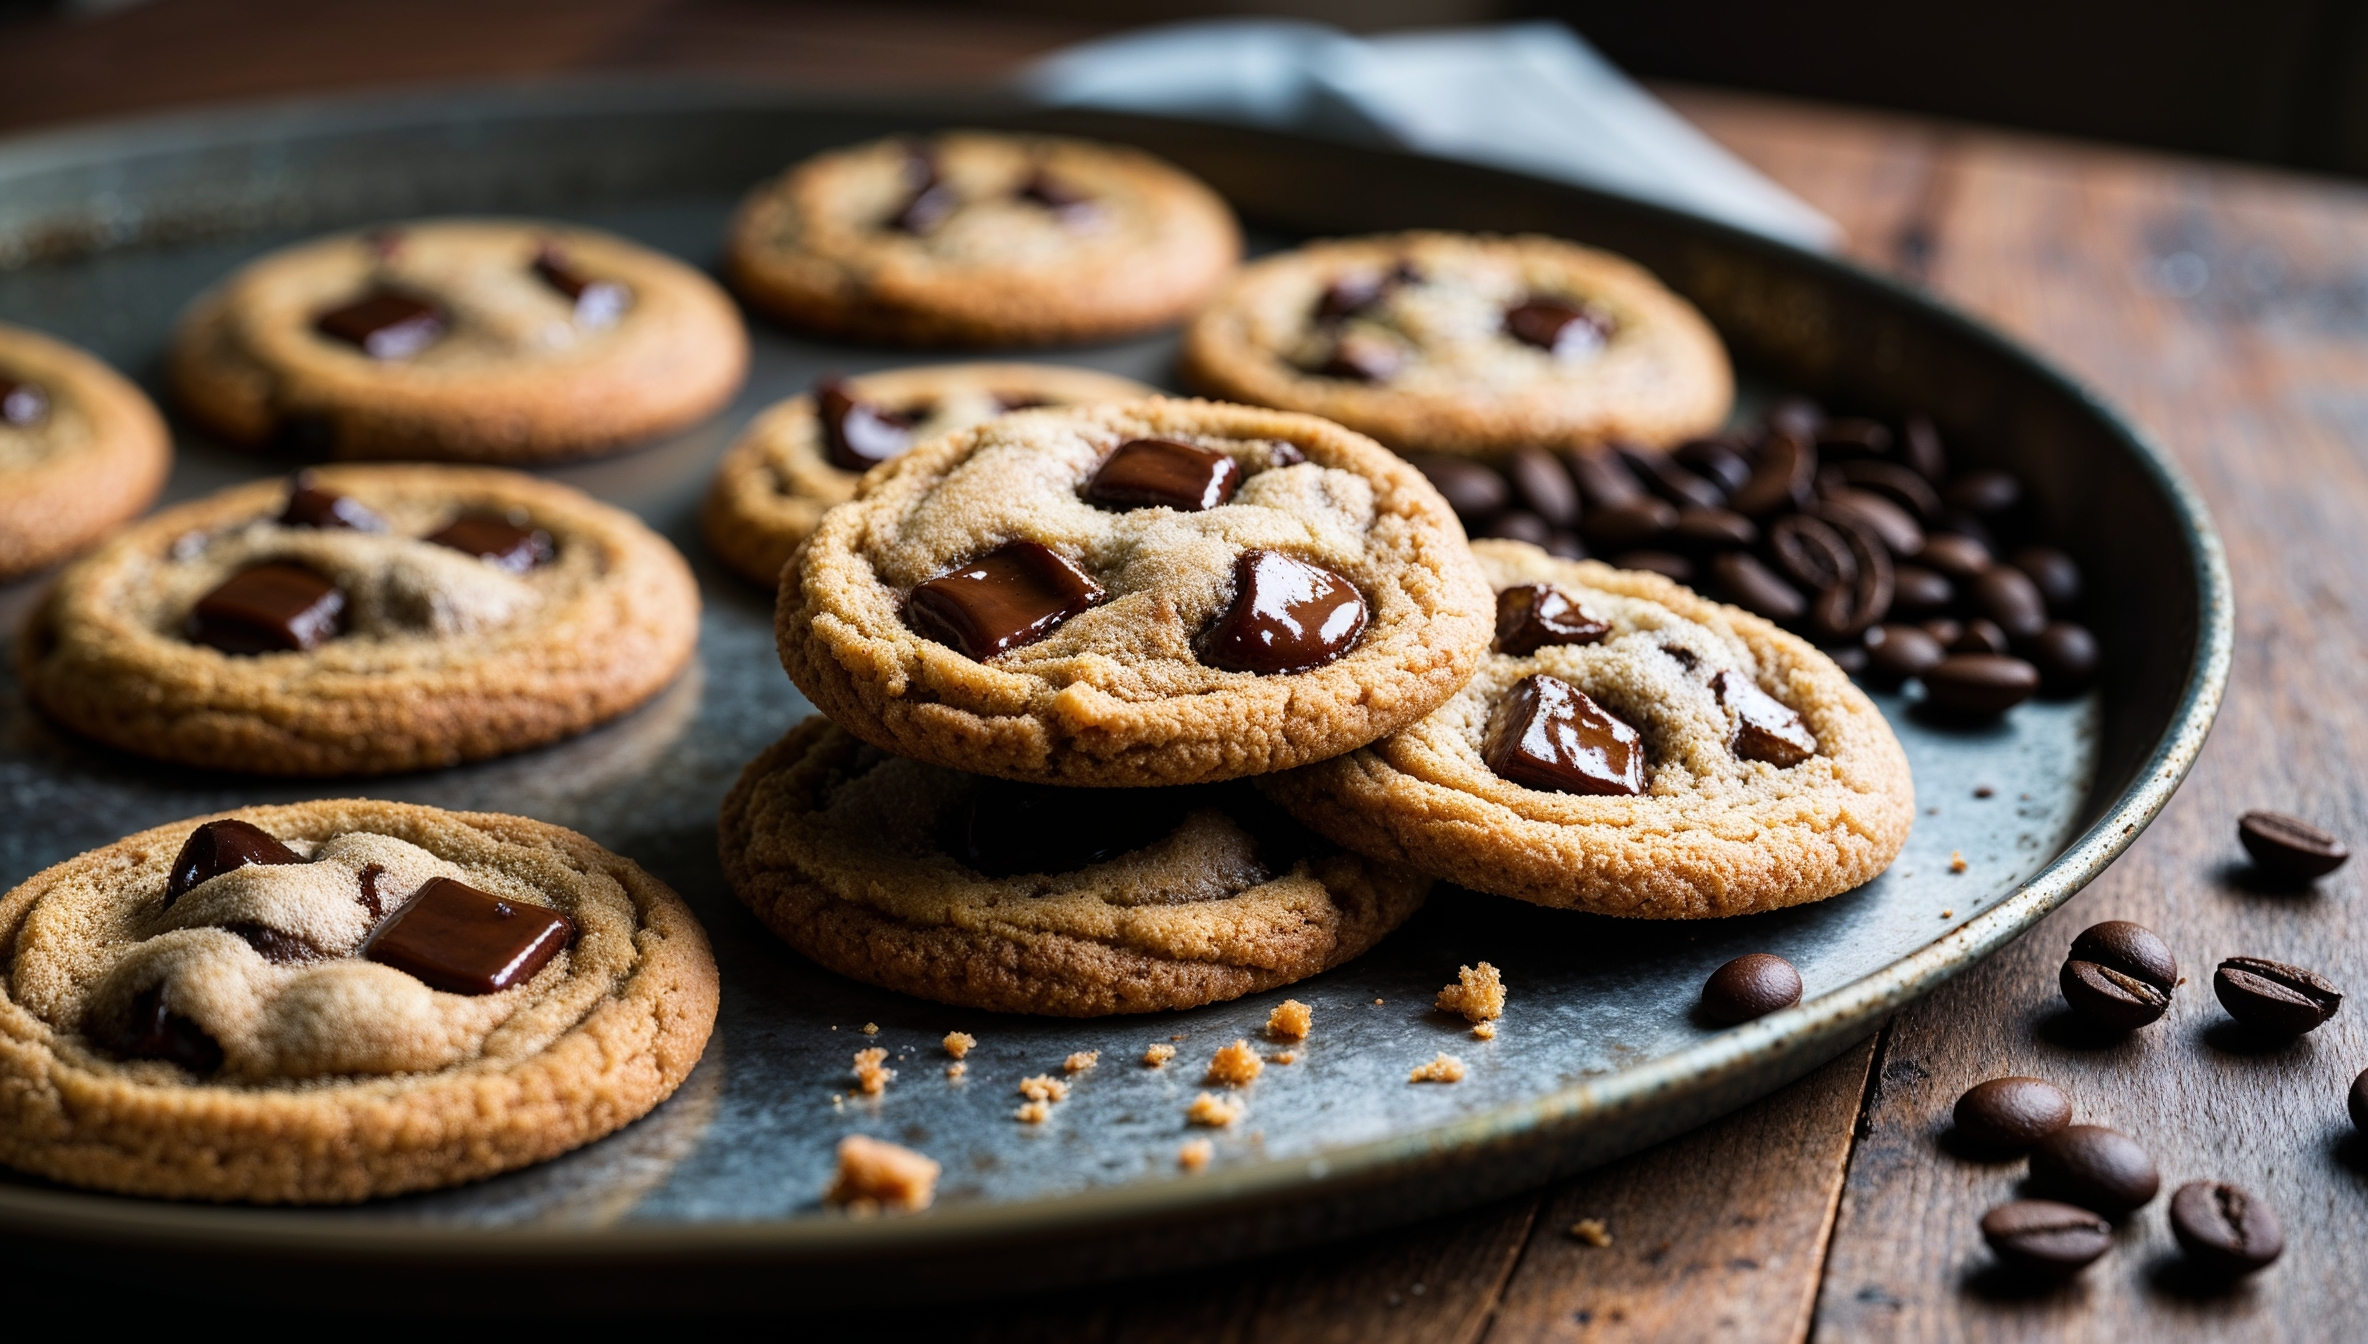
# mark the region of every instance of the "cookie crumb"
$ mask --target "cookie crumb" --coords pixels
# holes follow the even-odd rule
[[[1377,997],[1373,1001],[1373,1006],[1383,1006],[1385,1003],[1385,999]]]
[[[1241,1116],[1246,1108],[1242,1102],[1234,1098],[1217,1096],[1207,1092],[1201,1092],[1187,1110],[1187,1118],[1191,1123],[1213,1127],[1223,1127],[1231,1124]]]
[[[1492,964],[1483,961],[1477,967],[1459,966],[1459,983],[1444,987],[1438,994],[1435,1007],[1440,1011],[1456,1013],[1475,1023],[1501,1017],[1507,997],[1500,975]]]
[[[1142,1057],[1142,1063],[1153,1068],[1162,1067],[1178,1053],[1175,1046],[1162,1043],[1156,1043],[1147,1047]]]
[[[896,1071],[885,1066],[886,1050],[875,1047],[856,1052],[854,1056],[853,1071],[857,1079],[858,1090],[866,1095],[878,1095],[883,1092],[887,1083],[895,1077]]]
[[[1453,1083],[1462,1081],[1465,1076],[1465,1066],[1462,1061],[1441,1051],[1433,1060],[1414,1069],[1410,1074],[1409,1081],[1414,1083],[1429,1082]]]
[[[1471,1034],[1477,1039],[1486,1040],[1493,1040],[1496,1035],[1496,1028],[1493,1022],[1484,1021],[1474,1025],[1471,1030]]]
[[[1952,851],[1949,866],[1950,873],[1961,874],[1968,870],[1969,864],[1960,851]]]
[[[848,1135],[837,1147],[837,1170],[824,1198],[856,1212],[874,1212],[883,1207],[912,1211],[926,1209],[933,1200],[935,1185],[941,1171],[940,1164],[924,1155],[898,1145],[858,1135]]]
[[[1043,1100],[1033,1100],[1023,1103],[1014,1113],[1015,1119],[1028,1124],[1043,1124],[1050,1116],[1050,1104]]]
[[[863,1034],[870,1036],[876,1036],[880,1030],[879,1026],[875,1023],[867,1022],[862,1029]]]
[[[1237,1086],[1245,1085],[1255,1079],[1265,1065],[1245,1039],[1237,1039],[1234,1043],[1219,1050],[1212,1059],[1207,1071],[1206,1081]]]
[[[967,1071],[967,1063],[955,1062],[946,1066],[945,1074],[948,1079],[958,1080],[964,1077]]]
[[[946,1054],[958,1061],[964,1059],[969,1051],[977,1044],[976,1038],[964,1032],[954,1031],[948,1033],[943,1039],[942,1044]]]
[[[1207,1139],[1195,1139],[1184,1142],[1178,1149],[1177,1162],[1180,1168],[1189,1172],[1197,1172],[1205,1169],[1213,1157],[1213,1144]]]
[[[1270,1058],[1271,1062],[1282,1065],[1289,1065],[1295,1063],[1298,1058],[1298,1052],[1293,1049],[1279,1052]]]
[[[1288,999],[1272,1010],[1266,1024],[1266,1031],[1269,1037],[1278,1041],[1300,1041],[1308,1035],[1312,1022],[1312,1010],[1310,1006],[1294,999]]]
[[[1018,1087],[1019,1093],[1032,1101],[1049,1103],[1064,1100],[1068,1094],[1069,1085],[1065,1082],[1047,1075],[1036,1075],[1022,1080]]]
[[[1940,914],[1941,918],[1946,919],[1953,918],[1954,914],[1954,910],[1943,910]]]
[[[1064,1061],[1063,1067],[1065,1072],[1073,1075],[1095,1068],[1098,1063],[1099,1051],[1081,1051],[1070,1054]]]
[[[1588,1218],[1577,1221],[1570,1229],[1570,1236],[1591,1247],[1603,1248],[1611,1246],[1614,1239],[1601,1219]]]

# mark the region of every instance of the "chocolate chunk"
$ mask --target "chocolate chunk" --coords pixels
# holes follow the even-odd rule
[[[1585,612],[1574,599],[1550,584],[1526,584],[1508,588],[1497,594],[1496,651],[1522,657],[1546,645],[1582,645],[1600,642],[1612,627]]]
[[[1765,762],[1786,769],[1814,755],[1818,742],[1805,726],[1799,714],[1762,690],[1742,673],[1722,670],[1711,678],[1710,685],[1720,704],[1736,714],[1736,727],[1729,746],[1739,758]]]
[[[992,394],[1001,412],[1006,414],[1023,410],[1039,408],[1054,405],[1052,401],[1040,395],[1029,393],[999,393]]]
[[[546,531],[515,523],[504,517],[474,514],[460,516],[437,532],[425,536],[426,541],[470,554],[485,562],[513,574],[523,574],[555,558],[555,542]]]
[[[837,378],[826,378],[817,385],[815,396],[828,459],[838,468],[859,473],[901,455],[912,446],[911,422],[904,417],[858,397],[849,383]]]
[[[1228,670],[1267,674],[1304,672],[1332,662],[1353,646],[1368,622],[1367,604],[1353,583],[1336,572],[1275,550],[1244,551],[1236,561],[1236,596],[1203,640],[1202,657],[1209,665]]]
[[[164,999],[164,985],[160,983],[140,992],[133,998],[128,1034],[114,1043],[119,1053],[132,1057],[164,1059],[202,1077],[213,1074],[222,1065],[224,1054],[218,1043],[189,1017],[171,1011]]]
[[[381,920],[385,914],[382,896],[378,888],[378,879],[384,875],[386,869],[381,865],[373,863],[364,866],[359,873],[359,889],[356,900],[367,909],[373,921]]]
[[[292,480],[289,499],[278,521],[284,526],[334,530],[342,529],[369,532],[385,532],[388,525],[384,519],[359,501],[317,486],[314,473],[299,472]]]
[[[435,990],[467,995],[492,994],[529,980],[575,936],[576,926],[568,916],[548,908],[492,895],[449,878],[433,878],[372,932],[360,951],[361,956],[415,976]]]
[[[1375,383],[1385,382],[1399,372],[1406,362],[1405,352],[1400,346],[1386,338],[1362,331],[1349,331],[1336,341],[1331,354],[1317,372],[1327,377]]]
[[[613,325],[631,304],[631,290],[620,282],[590,278],[575,268],[569,259],[555,247],[546,246],[536,257],[532,267],[540,279],[574,302],[574,319],[584,326],[598,328]]]
[[[1193,806],[1206,801],[1207,790],[1190,787],[1151,790],[1068,788],[981,777],[948,818],[943,841],[949,854],[983,875],[994,878],[1070,872],[1140,849],[1169,835]]]
[[[927,145],[908,144],[903,173],[912,194],[889,218],[889,227],[909,234],[922,235],[933,231],[960,206],[960,200],[950,185],[941,178],[934,153]]]
[[[1073,563],[1039,543],[1017,539],[951,572],[920,584],[905,601],[905,621],[913,629],[980,662],[1041,639],[1059,625],[1102,601],[1103,589]]]
[[[1222,505],[1232,497],[1243,476],[1235,459],[1218,450],[1161,439],[1137,439],[1122,443],[1102,464],[1085,491],[1089,502],[1113,508],[1166,507],[1182,511],[1202,511]]]
[[[49,399],[41,387],[30,383],[15,381],[0,375],[0,423],[19,427],[28,426],[41,420],[49,410]]]
[[[1039,167],[1021,185],[1015,194],[1021,199],[1051,211],[1065,227],[1084,228],[1100,219],[1102,209],[1094,198]]]
[[[1601,350],[1611,333],[1610,321],[1562,300],[1533,298],[1508,308],[1504,317],[1504,331],[1513,338],[1546,351],[1559,359],[1580,357]]]
[[[168,909],[191,889],[209,879],[251,864],[282,865],[304,863],[304,859],[259,827],[236,818],[208,822],[194,829],[176,856],[171,869],[162,909]]]
[[[1357,272],[1336,277],[1328,284],[1319,299],[1314,312],[1319,322],[1335,322],[1362,311],[1380,300],[1391,288],[1389,275],[1373,272]]]
[[[315,320],[316,330],[359,348],[376,360],[406,359],[421,352],[444,336],[449,321],[437,304],[383,286],[347,304],[321,313]]]
[[[187,621],[186,631],[190,640],[234,654],[311,650],[342,633],[346,596],[334,583],[311,570],[290,563],[266,562],[241,570],[198,601]]]
[[[1495,774],[1525,788],[1595,795],[1635,796],[1643,791],[1645,758],[1640,736],[1634,728],[1605,711],[1584,692],[1559,678],[1537,673],[1517,683],[1492,712],[1484,741],[1484,760]]]

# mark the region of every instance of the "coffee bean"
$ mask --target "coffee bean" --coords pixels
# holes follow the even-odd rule
[[[2336,870],[2348,859],[2348,848],[2336,837],[2298,819],[2278,813],[2256,810],[2242,814],[2239,824],[2240,841],[2257,866],[2277,876],[2293,880],[2308,881]]]
[[[2040,679],[2036,668],[2023,660],[1999,654],[1952,654],[1922,675],[1929,703],[1942,710],[1969,715],[1995,715],[2023,701],[2037,690]]]
[[[1551,539],[1553,531],[1545,519],[1525,510],[1509,509],[1500,513],[1477,531],[1480,537],[1522,541],[1542,546]]]
[[[2073,1109],[2069,1097],[2057,1086],[2037,1078],[2012,1076],[1988,1080],[1967,1090],[1953,1107],[1956,1132],[1962,1141],[1983,1152],[2009,1154],[2023,1152],[2069,1125]]]
[[[1726,504],[1726,491],[1690,471],[1664,455],[1634,450],[1622,450],[1621,457],[1649,489],[1677,507],[1717,508]]]
[[[1880,494],[1909,511],[1918,522],[1929,522],[1939,515],[1942,507],[1939,495],[1925,478],[1911,468],[1887,461],[1855,460],[1842,463],[1840,469],[1841,477],[1853,486]]]
[[[2008,563],[2030,577],[2045,599],[2051,611],[2061,614],[2077,604],[2082,592],[2082,578],[2077,564],[2064,552],[2051,546],[2033,545],[2016,550],[2008,559]]]
[[[1957,637],[1949,642],[1949,651],[1953,653],[1974,654],[2004,654],[2009,651],[2010,642],[2005,632],[1998,624],[1985,618],[1977,617],[1963,623]]]
[[[1748,953],[1725,964],[1710,976],[1701,994],[1703,1013],[1721,1024],[1740,1024],[1798,1004],[1802,996],[1803,982],[1796,968],[1785,959],[1768,953]]]
[[[1919,626],[1946,648],[1964,636],[1964,623],[1953,618],[1939,617],[1923,620]]]
[[[2023,653],[2040,671],[2044,685],[2052,694],[2067,694],[2084,689],[2094,677],[2101,655],[2093,634],[2083,626],[2067,621],[2050,621],[2024,648]]]
[[[1777,519],[1770,527],[1768,551],[1782,575],[1800,587],[1814,593],[1835,584],[1849,582],[1856,578],[1857,565],[1848,542],[1839,530],[1817,518],[1804,514],[1792,514]]]
[[[1408,459],[1440,493],[1469,529],[1507,506],[1510,501],[1510,491],[1504,478],[1486,465],[1465,459],[1425,453]]]
[[[1770,430],[1813,441],[1825,419],[1824,414],[1816,402],[1807,397],[1795,394],[1783,397],[1771,406],[1765,417]]]
[[[1867,669],[1869,661],[1867,650],[1860,644],[1847,644],[1823,650],[1835,665],[1852,677],[1861,676]]]
[[[1575,454],[1567,460],[1568,468],[1588,509],[1604,509],[1632,504],[1647,497],[1644,487],[1618,457],[1609,451]]]
[[[2356,1129],[2368,1134],[2368,1071],[2364,1071],[2355,1080],[2348,1094],[2348,1109]]]
[[[1548,553],[1564,559],[1587,559],[1589,554],[1583,542],[1576,533],[1565,530],[1556,530],[1543,545]]]
[[[1798,591],[1748,553],[1738,551],[1719,554],[1710,561],[1709,573],[1721,595],[1750,611],[1773,620],[1784,621],[1795,619],[1805,612],[1807,604]]]
[[[2243,1188],[2221,1182],[2197,1181],[2181,1186],[2170,1202],[2170,1222],[2173,1233],[2190,1260],[2209,1273],[2230,1278],[2254,1273],[2274,1262],[2283,1251],[2282,1227],[2269,1206]]]
[[[1978,540],[1960,533],[1943,531],[1931,534],[1916,557],[1920,563],[1953,579],[1971,580],[1993,564],[1989,546]]]
[[[1671,540],[1679,544],[1700,549],[1720,549],[1751,546],[1758,540],[1759,530],[1752,520],[1725,508],[1680,508],[1672,529]]]
[[[2113,1244],[2113,1229],[2108,1221],[2085,1209],[2049,1200],[2019,1200],[1993,1209],[1980,1220],[1983,1238],[2000,1261],[2019,1272],[2047,1278],[2067,1278],[2103,1255]]]
[[[2041,1141],[2031,1150],[2030,1169],[2035,1185],[2059,1197],[2108,1217],[2120,1217],[2149,1203],[2159,1191],[2159,1173],[2151,1157],[2131,1138],[2107,1127],[2072,1124]]]
[[[1919,616],[1947,608],[1955,599],[1954,587],[1946,577],[1932,569],[1921,565],[1899,564],[1894,567],[1894,606],[1900,613]]]
[[[1517,451],[1506,461],[1504,474],[1524,505],[1555,528],[1571,528],[1579,518],[1580,502],[1577,490],[1568,472],[1557,457],[1540,449],[1524,448]]]
[[[1751,476],[1751,466],[1733,446],[1718,439],[1693,440],[1672,452],[1673,459],[1714,483],[1722,490],[1730,494],[1741,487]]]
[[[2091,962],[2139,980],[2170,994],[2180,981],[2177,959],[2164,941],[2152,930],[2133,921],[2111,920],[2091,926],[2076,937],[2068,953],[2069,958]]]
[[[1856,572],[1852,579],[1834,584],[1820,592],[1810,608],[1811,630],[1824,642],[1832,643],[1858,636],[1888,614],[1893,601],[1894,577],[1889,553],[1869,528],[1852,523],[1845,517],[1836,518],[1850,548]]]
[[[2339,1010],[2343,995],[2332,983],[2304,968],[2260,958],[2238,957],[2222,961],[2213,981],[2215,995],[2231,1016],[2247,1027],[2270,1037],[2296,1037],[2316,1029]]]
[[[1889,452],[1892,440],[1890,429],[1880,422],[1862,418],[1836,418],[1825,421],[1818,429],[1816,438],[1821,452],[1841,457],[1881,457]]]
[[[1937,484],[1947,475],[1947,458],[1944,446],[1932,420],[1925,415],[1912,415],[1905,420],[1899,445],[1901,461],[1929,481]]]
[[[1659,574],[1679,583],[1691,583],[1694,570],[1692,562],[1682,555],[1656,550],[1635,550],[1621,553],[1611,559],[1615,568],[1646,571]]]
[[[1943,489],[1943,497],[1947,506],[1987,517],[2011,510],[2021,499],[2020,481],[2007,472],[1991,469],[1983,469],[1963,473],[1951,479]]]
[[[1933,524],[1932,531],[1950,533],[1977,542],[1990,554],[1994,556],[1998,548],[1997,540],[1990,527],[1980,516],[1961,509],[1945,508],[1941,517]]]
[[[1624,550],[1648,545],[1661,539],[1676,522],[1676,510],[1663,500],[1649,496],[1640,496],[1628,503],[1590,509],[1583,520],[1582,533],[1591,545],[1606,550]]]
[[[1868,653],[1870,670],[1885,679],[1894,682],[1921,675],[1947,656],[1939,641],[1919,627],[1897,624],[1876,626],[1865,633],[1864,646]]]
[[[1812,511],[1832,522],[1843,522],[1833,514],[1839,512],[1872,532],[1892,555],[1904,557],[1918,555],[1925,543],[1925,535],[1914,517],[1887,497],[1865,490],[1845,489],[1819,501]]]
[[[1761,518],[1787,508],[1803,508],[1812,501],[1818,460],[1813,445],[1804,437],[1780,432],[1771,437],[1754,469],[1752,477],[1729,499],[1728,506],[1749,517]]]
[[[1975,577],[1969,592],[1974,605],[1999,626],[2011,640],[2024,640],[2036,637],[2048,622],[2047,603],[2036,583],[2024,572],[2009,565],[1996,565]]]
[[[2115,1031],[2130,1032],[2162,1018],[2179,982],[2177,962],[2167,945],[2152,931],[2131,921],[2109,921],[2091,927],[2076,938],[2058,978],[2061,991],[2073,1010],[2091,1024]]]

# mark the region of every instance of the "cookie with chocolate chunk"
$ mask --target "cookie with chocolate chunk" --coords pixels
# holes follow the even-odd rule
[[[1294,982],[1357,957],[1418,909],[1431,882],[1401,866],[1359,858],[1303,830],[1244,783],[1152,790],[1060,789],[986,778],[887,755],[819,717],[808,719],[749,765],[723,807],[720,848],[736,895],[783,941],[830,969],[868,983],[958,1006],[1060,1016],[1091,1016],[1188,1008]]]
[[[1899,854],[1914,816],[1913,786],[1904,752],[1875,705],[1822,653],[1763,619],[1707,600],[1657,575],[1559,559],[1523,542],[1483,541],[1472,546],[1498,595],[1497,645],[1469,683],[1426,719],[1360,751],[1258,782],[1269,795],[1313,829],[1367,856],[1403,863],[1480,890],[1546,905],[1638,918],[1700,918],[1748,913],[1823,899],[1873,879]]]
[[[505,754],[579,733],[648,701],[683,671],[695,648],[700,600],[687,566],[671,546],[631,515],[558,484],[492,469],[345,465],[236,487],[144,520],[65,572],[18,639],[19,673],[29,698],[68,728],[124,750],[185,765],[312,777],[421,769]]]
[[[1490,635],[1490,594],[1449,506],[1421,474],[1364,437],[1312,417],[1200,401],[1156,400],[1013,414],[916,448],[867,476],[860,498],[826,513],[781,586],[775,624],[780,655],[793,680],[823,713],[874,746],[954,769],[1048,783],[1118,787],[1210,782],[1286,768],[1346,752],[1415,721],[1454,693],[1483,655]]]
[[[1128,379],[1081,368],[1039,364],[981,363],[924,366],[823,381],[814,392],[787,399],[762,411],[725,456],[702,509],[702,531],[710,546],[735,572],[769,587],[777,583],[782,567],[828,508],[853,498],[863,473],[918,443],[1020,409],[1140,399],[1152,390]]]
[[[1323,415],[1399,449],[1498,458],[1524,446],[1569,450],[1616,442],[1659,446],[1717,430],[1732,402],[1733,376],[1717,334],[1693,306],[1623,258],[1558,239],[1421,232],[1312,243],[1247,265],[1188,329],[1181,358],[1187,382],[1214,396]]]
[[[552,461],[616,451],[695,423],[726,404],[743,379],[748,357],[746,334],[731,300],[711,281],[688,265],[603,232],[541,221],[439,218],[335,235],[269,253],[200,297],[183,316],[167,358],[174,399],[206,429],[242,446],[277,445],[312,457],[433,459],[506,464]]]
[[[725,267],[732,286],[755,307],[790,325],[837,337],[925,345],[1033,345],[1110,339],[1176,322],[1198,309],[1240,257],[1240,233],[1225,203],[1203,184],[1166,162],[1133,148],[1062,138],[958,130],[925,138],[894,138],[819,154],[753,190],[730,225]]]
[[[169,435],[154,407],[134,385],[90,354],[27,329],[0,324],[0,580],[42,568],[90,545],[118,525],[145,510],[160,490],[172,464]]]
[[[699,1059],[717,1014],[718,977],[704,932],[678,895],[638,866],[573,832],[525,818],[350,799],[258,808],[160,826],[47,869],[0,899],[0,1163],[66,1184],[136,1195],[264,1203],[340,1203],[470,1181],[556,1156],[632,1122],[672,1094]]]

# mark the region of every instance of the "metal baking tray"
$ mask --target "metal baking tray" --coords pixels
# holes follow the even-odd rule
[[[0,887],[128,832],[220,807],[354,793],[530,815],[575,828],[644,864],[684,893],[711,931],[724,976],[721,1021],[704,1060],[676,1097],[640,1123],[561,1160],[459,1189],[324,1211],[198,1206],[108,1196],[0,1177],[0,1236],[16,1255],[204,1294],[336,1295],[400,1267],[418,1304],[501,1295],[522,1270],[559,1278],[587,1309],[744,1300],[778,1306],[865,1289],[978,1294],[1184,1267],[1403,1222],[1532,1186],[1670,1137],[1805,1074],[2074,895],[2153,818],[2190,766],[2219,704],[2231,645],[2230,579],[2202,503],[2160,452],[2094,397],[2025,351],[1912,291],[1824,258],[1640,203],[1500,171],[1243,129],[1001,106],[825,101],[745,86],[601,84],[486,88],[163,117],[0,142],[0,317],[92,347],[153,389],[171,318],[194,293],[250,256],[324,229],[432,213],[503,212],[585,221],[712,268],[731,204],[752,183],[809,152],[892,132],[979,123],[1062,130],[1144,145],[1203,176],[1234,203],[1258,243],[1414,226],[1556,233],[1633,256],[1698,303],[1722,331],[1751,389],[1796,388],[1857,411],[1932,411],[1960,460],[2011,467],[2089,576],[2106,671],[2083,699],[2033,703],[1978,731],[1936,724],[1897,695],[1878,696],[1913,761],[1920,812],[1904,855],[1875,883],[1813,907],[1717,923],[1643,924],[1551,911],[1443,887],[1425,912],[1362,960],[1289,989],[1186,1012],[1090,1021],[1036,1020],[951,1009],[837,979],[785,949],[732,901],[715,858],[715,809],[741,764],[810,710],[776,664],[768,600],[704,554],[693,518],[715,460],[753,413],[818,376],[959,356],[824,344],[755,320],[753,376],[723,415],[637,453],[546,473],[638,511],[693,559],[706,602],[698,660],[685,680],[635,715],[571,743],[474,767],[342,784],[288,783],[155,765],[76,740],[39,717],[0,672]],[[1314,1004],[1316,1028],[1294,1064],[1269,1066],[1204,1174],[1178,1171],[1185,1108],[1214,1049],[1257,1030],[1286,994]],[[920,1216],[852,1219],[821,1204],[836,1140],[855,1131],[922,1148],[946,1167],[935,1208]],[[1690,1013],[1707,972],[1749,949],[1786,955],[1810,987],[1802,1005],[1737,1029],[1709,1028]],[[1499,965],[1512,995],[1498,1038],[1482,1043],[1428,1005],[1462,962]],[[169,500],[288,469],[181,432]],[[1090,1048],[1102,1057],[1044,1126],[1015,1123],[1016,1081]],[[1039,354],[1174,385],[1172,335]],[[847,1097],[852,1051],[885,1045],[900,1076],[879,1100]],[[1410,1086],[1407,1070],[1445,1049],[1471,1065],[1460,1085]],[[945,1080],[938,1038],[957,1027],[980,1038],[963,1082]],[[0,619],[13,632],[44,581],[0,587]],[[1135,1063],[1154,1040],[1181,1051],[1165,1071]]]

